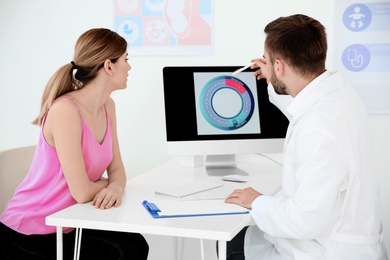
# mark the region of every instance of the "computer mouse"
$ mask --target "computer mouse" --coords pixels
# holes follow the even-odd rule
[[[246,182],[248,178],[247,176],[240,175],[236,175],[234,174],[232,175],[226,175],[221,177],[221,180],[225,181],[238,182]]]

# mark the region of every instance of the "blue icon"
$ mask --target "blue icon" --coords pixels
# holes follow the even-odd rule
[[[343,22],[345,27],[350,30],[355,32],[362,31],[367,28],[370,24],[371,23],[372,15],[371,11],[366,5],[362,4],[353,4],[348,7],[344,12],[343,17]]]
[[[344,51],[342,55],[342,62],[345,68],[351,71],[355,72],[364,70],[368,65],[370,62],[371,56],[369,51],[364,45],[358,44],[354,44],[349,46],[344,50]]]
[[[123,32],[126,34],[132,34],[134,30],[132,29],[134,28],[130,28],[128,24],[125,24],[123,28]]]

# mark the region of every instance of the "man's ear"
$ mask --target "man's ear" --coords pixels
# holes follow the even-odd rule
[[[104,63],[104,69],[108,74],[112,76],[113,74],[113,62],[112,64],[111,60],[107,59]]]
[[[274,71],[277,76],[280,77],[284,74],[285,66],[285,65],[284,61],[280,59],[276,59],[274,63]]]

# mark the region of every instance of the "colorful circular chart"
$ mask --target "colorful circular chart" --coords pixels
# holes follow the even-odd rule
[[[249,121],[253,114],[254,108],[254,100],[252,92],[246,84],[238,78],[231,76],[219,76],[212,79],[205,84],[201,92],[199,101],[200,109],[206,121],[216,128],[223,130],[235,130],[240,128],[246,124]]]

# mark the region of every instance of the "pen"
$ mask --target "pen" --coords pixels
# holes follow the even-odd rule
[[[233,76],[243,71],[248,68],[254,64],[256,63],[254,62],[250,63],[252,64],[243,67],[239,69],[238,69],[232,73]]]

